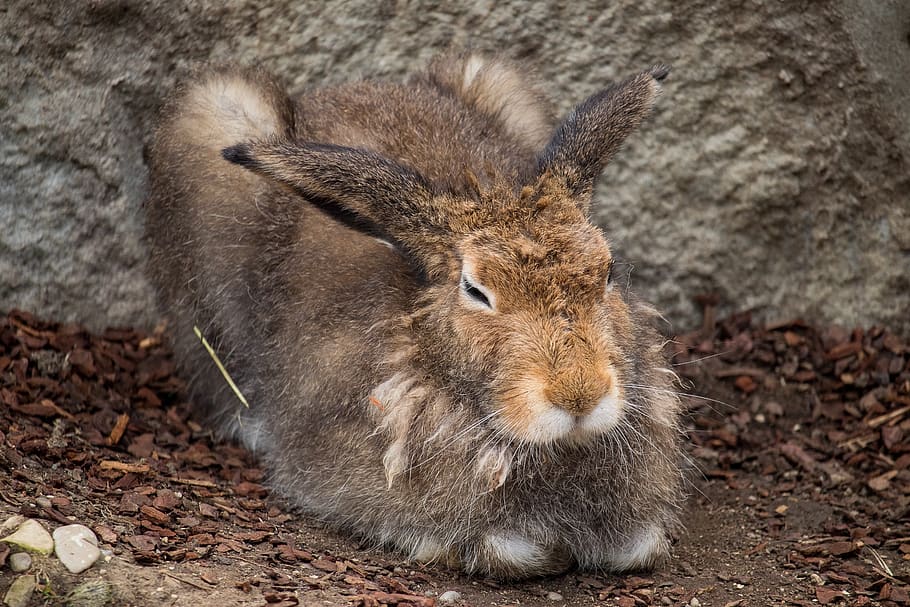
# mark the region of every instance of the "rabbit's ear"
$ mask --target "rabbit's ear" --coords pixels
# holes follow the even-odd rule
[[[539,174],[548,173],[552,176],[563,180],[572,193],[587,202],[597,178],[630,133],[634,131],[649,114],[660,91],[660,82],[669,74],[669,67],[660,65],[600,91],[577,106],[556,130],[549,143],[538,158]]]
[[[433,194],[427,181],[415,171],[367,150],[303,142],[258,141],[235,145],[224,149],[221,153],[225,159],[291,187],[322,208],[345,219],[350,224],[388,240],[425,266],[432,260],[424,258],[433,255],[430,233],[438,231],[445,219],[432,211]]]

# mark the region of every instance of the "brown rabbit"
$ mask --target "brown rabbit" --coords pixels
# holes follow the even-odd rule
[[[274,487],[304,510],[378,544],[393,545],[415,560],[446,562],[476,573],[511,578],[558,572],[572,566],[617,570],[649,567],[666,554],[681,498],[679,407],[651,308],[636,301],[612,278],[613,257],[603,234],[587,217],[595,180],[625,139],[650,112],[668,68],[656,67],[596,93],[553,128],[550,110],[514,66],[465,53],[444,56],[404,84],[367,81],[310,91],[295,103],[271,77],[255,69],[223,68],[199,72],[167,104],[152,148],[147,223],[151,274],[174,328],[175,349],[197,400],[227,434],[237,436],[265,461]],[[251,406],[242,405],[193,333],[198,324]]]

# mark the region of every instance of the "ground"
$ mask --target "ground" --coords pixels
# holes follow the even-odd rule
[[[744,606],[840,604],[889,606],[910,604],[910,346],[882,328],[848,331],[835,327],[817,328],[800,321],[757,328],[746,313],[715,323],[708,308],[704,328],[667,345],[685,391],[687,451],[691,457],[689,498],[671,559],[652,572],[618,576],[580,572],[514,584],[472,578],[441,568],[406,562],[399,554],[374,552],[292,510],[263,485],[263,471],[241,447],[216,440],[191,411],[166,344],[166,333],[113,329],[96,336],[77,326],[42,322],[19,310],[0,316],[0,523],[14,513],[36,518],[48,529],[75,521],[94,529],[107,556],[88,571],[73,576],[53,557],[34,559],[40,586],[30,605],[90,605],[66,596],[72,588],[89,580],[105,580],[114,590],[113,605],[376,606],[384,604],[430,606],[446,591],[458,591],[463,605],[692,605]],[[14,579],[0,546],[0,597]]]

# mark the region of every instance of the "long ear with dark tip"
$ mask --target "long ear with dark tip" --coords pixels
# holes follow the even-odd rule
[[[452,225],[471,213],[471,209],[444,195],[436,195],[427,181],[415,171],[370,151],[354,148],[304,142],[253,141],[226,148],[221,153],[225,159],[290,187],[314,204],[350,225],[391,242],[409,259],[424,277],[444,276],[452,249],[451,234],[454,229]]]
[[[418,173],[367,150],[311,143],[252,142],[239,144],[222,150],[222,155],[227,160],[290,186],[309,198],[336,205],[391,234],[413,229],[421,222],[428,202],[432,197],[429,185]]]
[[[586,204],[597,178],[630,133],[634,131],[650,113],[660,90],[659,82],[665,79],[671,69],[667,66],[659,65],[600,91],[576,107],[557,129],[550,141],[538,159],[538,174],[546,173],[564,180],[574,195],[584,199]]]

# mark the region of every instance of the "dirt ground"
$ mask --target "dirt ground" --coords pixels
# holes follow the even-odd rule
[[[779,605],[907,605],[910,575],[910,346],[884,329],[815,328],[801,321],[756,328],[745,314],[714,323],[709,308],[704,328],[668,346],[687,393],[686,429],[691,460],[690,497],[672,558],[655,571],[617,577],[581,571],[512,585],[471,578],[442,568],[408,563],[396,554],[375,552],[289,509],[263,485],[264,473],[242,448],[215,440],[190,410],[163,335],[116,328],[95,336],[76,326],[47,323],[18,310],[0,317],[0,522],[15,513],[36,518],[49,530],[76,521],[96,532],[106,557],[80,575],[69,574],[54,557],[36,558],[31,571],[38,574],[39,588],[29,605],[91,605],[66,594],[88,580],[103,580],[114,589],[113,605],[363,606],[443,604],[436,598],[447,591],[458,591],[463,605],[715,605],[725,607]],[[0,597],[14,579],[0,547]]]

